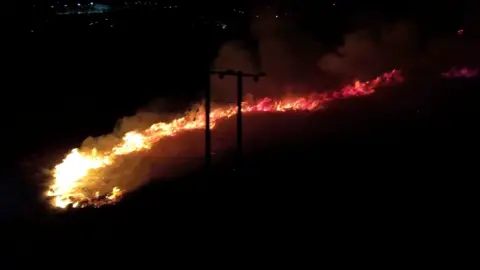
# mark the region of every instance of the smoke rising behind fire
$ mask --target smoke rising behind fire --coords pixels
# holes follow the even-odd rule
[[[400,67],[406,74],[415,75],[420,69],[425,74],[429,69],[433,75],[454,65],[462,66],[466,65],[475,66],[480,60],[477,51],[480,45],[479,39],[468,39],[454,31],[442,36],[429,36],[423,27],[414,21],[404,20],[393,22],[378,22],[362,28],[356,27],[353,31],[343,34],[343,42],[333,49],[322,43],[322,37],[314,38],[290,17],[281,16],[279,19],[273,10],[266,10],[257,17],[253,18],[251,25],[251,39],[257,43],[256,49],[246,45],[250,42],[240,41],[232,41],[225,44],[220,50],[213,66],[218,69],[231,69],[252,72],[265,71],[269,76],[257,83],[247,80],[245,84],[245,92],[258,96],[280,96],[286,93],[302,93],[313,90],[320,91],[330,89],[353,79],[367,80],[386,70]],[[230,101],[235,100],[236,85],[235,78],[212,78],[212,90],[216,99]]]
[[[108,192],[117,186],[121,186],[123,190],[132,190],[140,186],[153,177],[165,177],[165,178],[177,176],[191,169],[195,168],[196,164],[195,160],[202,157],[204,146],[203,138],[199,132],[173,138],[167,138],[156,145],[148,152],[137,153],[117,159],[114,165],[89,175],[90,181],[94,181],[104,183],[100,187],[96,186],[95,188],[102,193]],[[125,134],[131,131],[142,131],[159,122],[169,122],[177,118],[185,115],[185,112],[170,112],[166,100],[158,99],[141,109],[134,116],[127,116],[119,119],[112,133],[97,137],[89,137],[84,140],[80,148],[80,152],[91,152],[92,149],[96,149],[101,153],[111,151],[112,148],[121,143]],[[195,104],[190,107],[186,113],[187,118],[195,119],[196,115],[201,115],[203,111],[202,104]]]

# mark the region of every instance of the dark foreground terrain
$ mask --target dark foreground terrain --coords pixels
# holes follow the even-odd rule
[[[220,249],[228,253],[235,253],[229,246],[242,250],[265,252],[285,246],[295,250],[303,247],[313,252],[328,243],[330,251],[343,246],[343,242],[358,243],[361,251],[369,245],[394,244],[399,247],[405,245],[410,249],[422,249],[417,245],[429,244],[439,248],[454,239],[463,239],[473,219],[476,174],[475,157],[478,150],[478,80],[451,80],[432,83],[418,82],[384,90],[372,96],[342,101],[331,105],[326,111],[310,114],[301,113],[246,116],[245,123],[246,144],[242,170],[233,170],[231,163],[216,165],[210,173],[194,173],[181,179],[156,181],[127,196],[116,205],[99,209],[85,209],[55,214],[51,213],[10,223],[7,232],[9,250],[19,255],[76,258],[94,254],[117,261],[123,256],[142,258],[151,254],[162,257],[163,250],[194,251],[198,253]]]

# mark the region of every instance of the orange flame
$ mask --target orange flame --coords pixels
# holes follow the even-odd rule
[[[184,116],[167,123],[160,122],[155,124],[143,131],[133,131],[126,133],[121,143],[115,146],[108,152],[99,153],[96,149],[82,152],[74,148],[65,158],[62,163],[58,164],[53,171],[53,180],[47,195],[52,198],[51,202],[54,207],[65,208],[69,205],[73,207],[99,206],[116,202],[121,198],[122,190],[116,186],[109,194],[100,197],[98,192],[92,194],[86,190],[98,190],[99,183],[88,176],[95,174],[96,170],[112,165],[118,157],[141,151],[147,151],[157,142],[166,137],[174,136],[180,132],[205,128],[205,116],[200,113],[194,119]],[[323,108],[326,103],[333,100],[373,94],[378,86],[404,81],[399,71],[394,70],[372,80],[364,82],[355,81],[353,85],[348,85],[340,90],[327,93],[315,93],[306,97],[288,98],[280,100],[275,100],[268,98],[264,98],[254,103],[243,102],[241,111],[245,113],[258,112],[316,111]],[[236,105],[213,109],[210,114],[211,124],[210,128],[213,129],[219,120],[226,119],[236,115],[237,111]]]

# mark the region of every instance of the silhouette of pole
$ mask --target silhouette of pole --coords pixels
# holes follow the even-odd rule
[[[209,167],[210,169],[211,161],[211,136],[210,123],[211,101],[211,91],[210,76],[209,74],[205,91],[205,146],[205,165],[208,171]]]
[[[243,125],[242,127],[243,121],[242,107],[243,95],[243,74],[240,70],[237,74],[237,85],[238,89],[237,94],[237,166],[239,170],[241,168],[243,147],[243,130],[242,132]]]
[[[242,111],[243,93],[243,77],[252,77],[256,83],[260,77],[263,77],[267,75],[263,72],[256,74],[244,73],[241,71],[225,70],[227,71],[212,71],[211,74],[215,74],[219,76],[220,79],[222,79],[226,76],[237,76],[237,103],[236,101],[237,107],[237,170],[240,170],[242,161],[243,145],[243,115]],[[209,155],[210,158],[210,152]]]

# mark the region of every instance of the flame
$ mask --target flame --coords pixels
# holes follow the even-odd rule
[[[121,143],[115,146],[109,151],[101,153],[95,149],[83,152],[78,149],[73,149],[60,164],[56,165],[53,171],[53,181],[47,194],[51,199],[51,203],[54,207],[65,208],[69,206],[74,207],[99,206],[114,203],[120,199],[123,192],[119,187],[115,187],[110,193],[102,195],[97,191],[90,191],[98,188],[99,183],[89,176],[94,175],[97,169],[104,168],[115,163],[116,158],[133,153],[148,150],[157,142],[166,137],[172,136],[185,131],[205,128],[205,117],[201,112],[194,118],[184,116],[167,123],[162,122],[154,124],[144,131],[132,131],[125,134]],[[242,102],[242,113],[265,112],[311,111],[323,109],[325,104],[334,100],[373,94],[378,86],[402,82],[403,78],[398,70],[393,70],[378,77],[373,80],[364,82],[356,81],[351,85],[346,86],[340,90],[326,93],[315,93],[305,97],[299,97],[276,100],[269,98],[264,98],[254,102]],[[210,115],[211,123],[210,128],[213,129],[219,120],[230,118],[237,114],[237,106],[227,106],[229,107],[216,108],[212,110]]]

